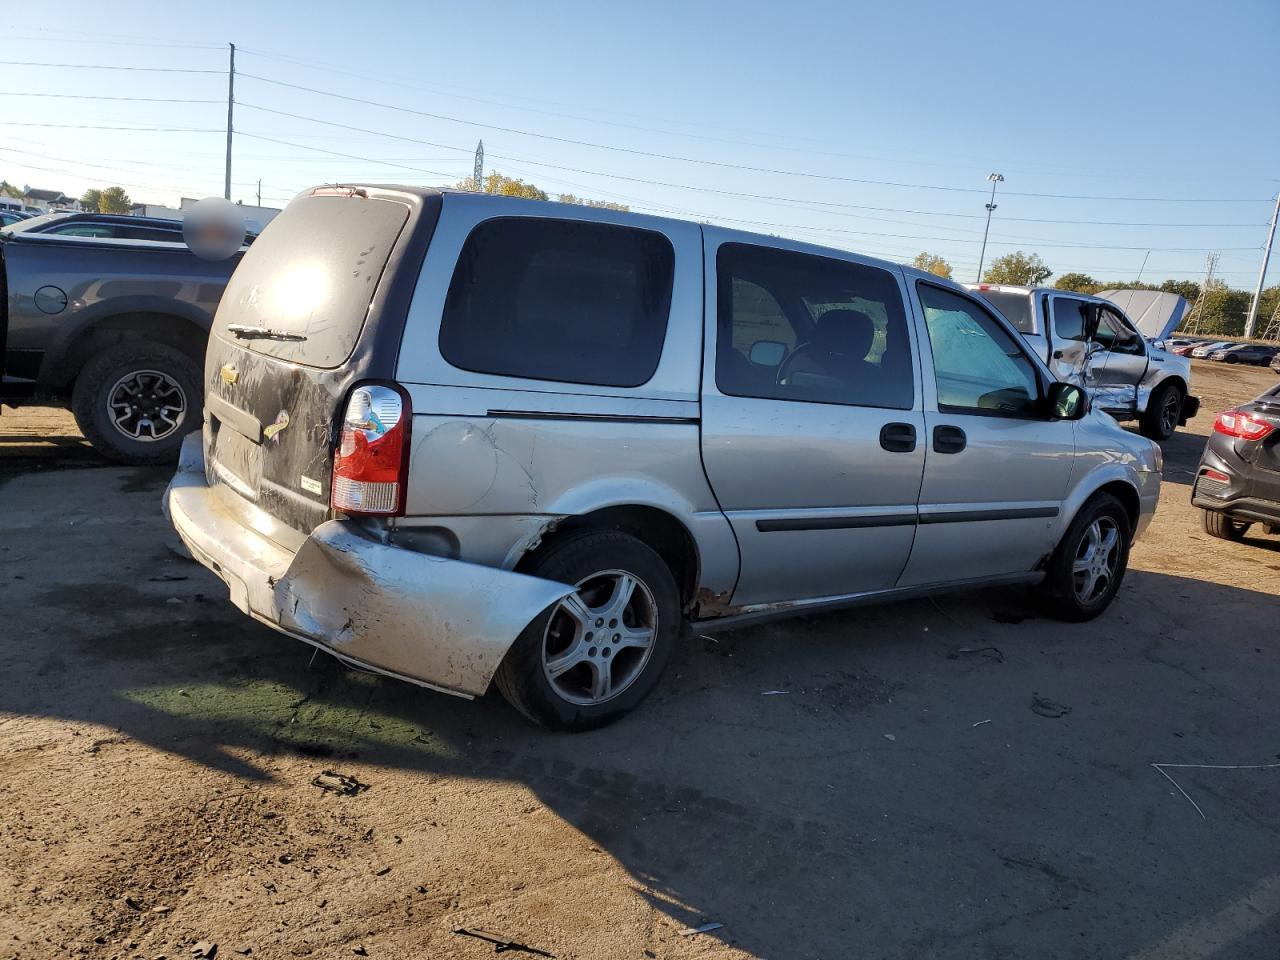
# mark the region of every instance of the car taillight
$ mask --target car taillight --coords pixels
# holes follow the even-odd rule
[[[331,487],[331,506],[336,510],[355,515],[402,515],[404,511],[412,411],[409,396],[400,387],[384,385],[365,385],[354,388],[349,395],[341,426],[340,440],[334,458]]]
[[[1213,469],[1205,469],[1202,474],[1203,478],[1222,484],[1230,483],[1230,477],[1226,474]]]
[[[1219,414],[1214,425],[1214,430],[1219,433],[1252,441],[1263,439],[1275,429],[1273,423],[1256,415],[1237,409],[1232,409]]]

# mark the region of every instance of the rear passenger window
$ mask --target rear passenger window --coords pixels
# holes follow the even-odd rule
[[[901,409],[910,409],[914,403],[913,370],[904,306],[896,278],[885,270],[846,261],[745,244],[724,244],[717,253],[718,294],[716,384],[727,395]]]
[[[1060,297],[1054,299],[1054,332],[1057,339],[1082,342],[1087,339],[1086,304],[1082,301]]]
[[[606,224],[533,218],[497,218],[478,225],[464,244],[449,288],[439,334],[442,357],[455,366],[477,373],[605,386],[630,387],[646,383],[657,369],[668,321],[674,269],[674,251],[668,239],[656,232]]]

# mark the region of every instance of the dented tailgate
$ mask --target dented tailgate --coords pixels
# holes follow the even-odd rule
[[[215,320],[205,363],[206,417],[204,442],[207,480],[223,487],[223,497],[233,509],[237,499],[269,518],[265,532],[282,545],[295,549],[306,535],[330,517],[329,488],[338,407],[354,383],[392,376],[409,299],[439,208],[439,197],[387,189],[328,187],[309,192],[294,200],[250,248],[228,285]]]

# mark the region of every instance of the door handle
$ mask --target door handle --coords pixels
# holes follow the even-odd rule
[[[934,427],[933,436],[933,447],[936,453],[951,454],[958,453],[964,450],[967,444],[967,438],[965,432],[960,428],[949,425],[939,425]]]
[[[916,447],[917,437],[915,428],[912,424],[899,422],[891,422],[882,427],[879,437],[881,447],[887,451],[908,453],[914,451]]]

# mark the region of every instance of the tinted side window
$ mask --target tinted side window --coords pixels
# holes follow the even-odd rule
[[[630,387],[646,383],[657,369],[667,325],[674,272],[674,251],[669,241],[657,232],[605,224],[530,218],[499,218],[479,224],[467,239],[455,269],[445,304],[439,340],[442,355],[452,365],[478,373],[605,386]]]
[[[940,410],[1019,415],[1032,415],[1038,406],[1039,381],[1033,364],[1015,340],[990,314],[973,301],[947,290],[920,282],[918,289],[932,349]]]
[[[54,227],[45,232],[54,235],[106,238],[116,237],[117,233],[114,227],[107,225],[97,225],[74,222],[62,227]]]
[[[718,328],[715,383],[727,395],[902,409],[910,409],[914,401],[913,370],[904,306],[894,275],[880,269],[835,259],[745,244],[724,244],[717,253]]]
[[[1083,342],[1086,338],[1087,320],[1086,314],[1087,308],[1084,301],[1060,297],[1055,297],[1054,302],[1054,332],[1057,339]]]

